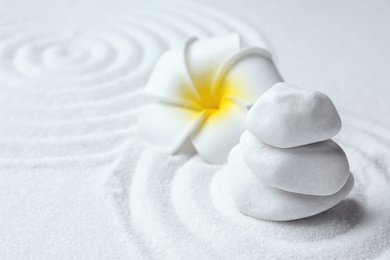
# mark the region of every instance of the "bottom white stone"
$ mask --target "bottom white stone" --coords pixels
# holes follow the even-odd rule
[[[318,196],[293,193],[269,186],[256,177],[246,165],[242,157],[238,145],[231,152],[229,160],[235,160],[235,163],[228,164],[224,170],[229,177],[232,195],[238,209],[243,213],[249,216],[260,219],[274,221],[285,221],[303,218],[315,215],[333,207],[346,197],[350,192],[354,185],[354,179],[352,174],[350,174],[346,183],[339,191],[331,195],[325,196]]]

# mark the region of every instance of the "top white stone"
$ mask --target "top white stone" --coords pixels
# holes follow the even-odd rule
[[[289,148],[308,144],[318,142],[329,139],[336,135],[341,130],[341,120],[337,111],[333,103],[328,96],[320,92],[307,90],[288,83],[277,83],[260,97],[249,111],[246,120],[246,126],[248,130],[260,140],[270,145],[281,148]]]

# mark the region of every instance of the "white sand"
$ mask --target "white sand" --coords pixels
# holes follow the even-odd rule
[[[129,1],[32,1],[24,3],[10,0],[0,0],[0,259],[254,259],[313,259],[390,259],[390,171],[388,167],[390,148],[389,100],[390,34],[388,30],[390,4],[378,1],[364,3],[329,1],[320,5],[303,1],[266,1],[262,3],[247,1],[229,1],[225,8],[238,13],[257,25],[253,26],[232,15],[207,5],[195,6],[185,3],[147,5]],[[334,102],[343,121],[343,128],[335,140],[346,150],[355,179],[355,189],[347,199],[334,208],[316,217],[285,223],[262,222],[245,216],[237,211],[227,191],[224,176],[217,173],[220,167],[207,164],[189,152],[173,157],[139,143],[135,135],[138,111],[149,101],[137,92],[143,85],[156,59],[165,49],[179,45],[189,34],[203,37],[238,31],[247,43],[256,44],[259,39],[258,28],[265,32],[276,56],[277,64],[286,81],[327,93]]]

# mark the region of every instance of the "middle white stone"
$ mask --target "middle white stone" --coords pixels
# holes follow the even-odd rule
[[[248,131],[242,134],[239,145],[243,159],[250,170],[262,181],[271,186],[291,192],[313,195],[322,196],[333,194],[340,190],[346,182],[350,173],[348,160],[342,148],[331,139],[325,141],[292,148],[282,149],[271,146],[261,141]]]

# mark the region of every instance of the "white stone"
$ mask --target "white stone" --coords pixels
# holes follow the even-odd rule
[[[229,163],[224,169],[229,178],[233,198],[238,209],[243,213],[249,216],[260,219],[274,221],[285,221],[303,218],[318,214],[336,205],[348,195],[352,189],[354,184],[354,179],[352,174],[350,174],[348,180],[341,190],[334,194],[327,196],[317,196],[294,193],[275,188],[266,184],[253,174],[247,166],[241,156],[238,146],[235,146],[229,156]]]
[[[271,145],[282,148],[287,148],[299,146],[329,139],[336,135],[341,130],[341,121],[338,113],[334,105],[328,96],[320,92],[303,89],[287,83],[278,83],[260,97],[249,111],[246,120],[246,128],[259,139]]]
[[[244,160],[246,164],[255,175],[264,182],[274,187],[288,191],[298,193],[321,196],[333,194],[340,190],[346,182],[350,173],[348,160],[343,150],[340,146],[330,139],[325,141],[293,148],[281,149],[267,144],[259,140],[253,135],[247,131],[242,134],[240,142],[240,149]]]

